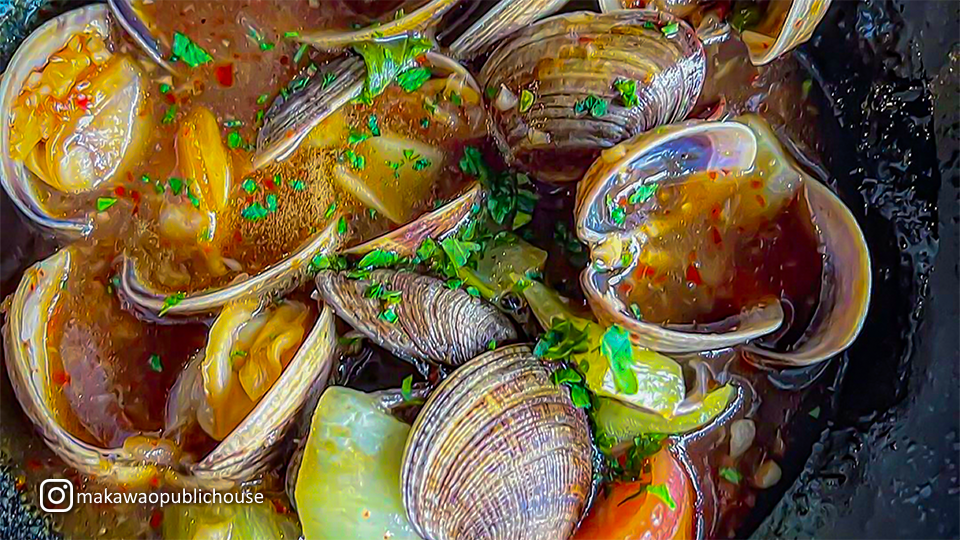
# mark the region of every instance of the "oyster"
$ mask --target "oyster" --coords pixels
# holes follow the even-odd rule
[[[756,2],[755,6],[745,7],[753,20],[745,19],[743,24],[732,25],[741,28],[740,37],[747,47],[751,62],[755,65],[766,65],[809,39],[829,8],[831,0],[772,0],[768,2]]]
[[[685,118],[697,100],[704,82],[706,66],[704,50],[692,29],[683,21],[667,14],[642,9],[604,14],[581,12],[553,16],[517,32],[500,44],[483,66],[481,78],[484,87],[516,98],[491,109],[502,153],[541,180],[552,182],[576,182],[601,151],[646,130]]]
[[[419,536],[429,540],[452,538],[520,539],[534,538],[553,539],[569,537],[578,524],[592,491],[593,461],[590,432],[585,413],[573,405],[567,390],[550,381],[550,368],[535,357],[527,346],[508,346],[482,355],[463,365],[437,387],[416,419],[404,450],[401,477],[402,498],[410,521]]]
[[[776,294],[762,298],[721,320],[707,320],[692,324],[658,323],[640,317],[644,310],[657,306],[629,304],[622,295],[646,279],[651,283],[674,283],[668,274],[679,276],[681,287],[670,290],[709,291],[720,278],[700,263],[688,263],[685,255],[668,252],[670,240],[684,230],[689,244],[709,237],[722,250],[724,234],[710,223],[750,217],[762,223],[772,222],[794,200],[806,214],[804,228],[815,229],[824,264],[819,297],[811,322],[791,351],[774,354],[756,344],[748,349],[762,362],[804,364],[821,361],[843,350],[856,336],[866,314],[870,283],[870,262],[862,233],[847,209],[827,189],[805,173],[783,149],[767,124],[757,116],[747,115],[730,122],[687,123],[661,128],[618,146],[599,158],[578,188],[576,214],[578,236],[590,246],[592,262],[581,276],[581,283],[593,311],[604,323],[617,323],[631,331],[636,344],[663,352],[686,352],[716,349],[741,344],[773,333],[784,326],[784,310]],[[684,185],[701,186],[697,200],[705,200],[713,190],[755,190],[726,206],[701,209],[689,202],[672,217],[654,212],[664,197],[683,197]],[[703,235],[689,235],[689,229],[703,223]],[[738,222],[737,229],[741,235],[746,223]],[[670,297],[674,306],[680,301],[675,295]]]
[[[52,193],[66,197],[87,196],[115,181],[139,159],[147,144],[153,120],[145,101],[146,77],[139,65],[123,54],[111,52],[108,44],[112,37],[109,14],[104,5],[92,5],[62,15],[46,23],[28,37],[13,56],[0,83],[0,115],[6,119],[0,128],[0,179],[10,198],[27,217],[40,226],[70,237],[85,235],[91,230],[91,224],[86,217],[62,217],[66,212],[48,206]]]
[[[80,262],[77,249],[69,246],[27,270],[9,306],[4,333],[7,369],[18,400],[51,449],[70,466],[83,473],[117,482],[136,483],[162,475],[174,485],[226,488],[251,478],[269,467],[283,434],[308,398],[307,388],[322,386],[331,373],[336,338],[332,310],[325,308],[294,354],[285,348],[287,365],[271,384],[260,384],[261,397],[232,430],[220,433],[222,441],[198,461],[181,460],[177,446],[169,440],[137,435],[127,437],[122,447],[105,448],[86,442],[67,429],[62,414],[51,402],[53,379],[48,339],[48,324],[57,311],[62,287]],[[231,352],[217,349],[217,327],[230,326],[230,322],[243,322],[241,317],[231,317],[231,321],[216,321],[206,353],[212,359]],[[175,386],[175,399],[190,392],[190,382],[199,380],[188,366]],[[247,376],[237,372],[240,381],[255,379],[247,368]]]
[[[490,344],[503,343],[517,338],[516,331],[508,318],[491,305],[458,289],[451,289],[440,279],[405,271],[377,270],[371,272],[368,279],[358,280],[349,279],[343,272],[323,271],[316,276],[317,290],[326,303],[334,307],[338,315],[380,346],[397,355],[411,360],[458,366],[487,349]]]

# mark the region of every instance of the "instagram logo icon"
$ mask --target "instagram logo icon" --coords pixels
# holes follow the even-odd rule
[[[50,513],[63,513],[71,510],[74,503],[73,496],[74,488],[71,481],[63,479],[49,479],[44,481],[40,484],[39,503],[41,510]]]

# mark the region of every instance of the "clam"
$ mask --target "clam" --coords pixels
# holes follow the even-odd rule
[[[509,346],[482,355],[461,366],[435,389],[413,424],[403,455],[400,484],[407,515],[416,532],[426,540],[454,538],[517,539],[541,538],[550,540],[570,537],[585,510],[592,491],[593,461],[590,432],[585,413],[574,406],[566,389],[551,382],[551,369],[534,356],[528,346]]]
[[[451,289],[440,279],[406,271],[374,270],[367,279],[349,279],[343,272],[321,271],[316,278],[317,289],[324,302],[333,307],[339,316],[380,346],[397,355],[411,360],[458,366],[487,349],[489,345],[516,339],[517,334],[510,320],[493,306],[459,289]],[[385,318],[387,312],[394,314]]]
[[[42,227],[68,237],[79,237],[90,232],[92,225],[87,216],[63,216],[77,212],[50,207],[50,199],[71,200],[90,197],[122,176],[144,151],[153,120],[145,103],[146,75],[138,64],[125,55],[110,51],[113,34],[109,13],[105,6],[97,4],[72,11],[51,20],[30,35],[17,50],[0,81],[0,114],[5,119],[0,128],[0,181],[11,199],[30,220]],[[65,116],[58,112],[65,107],[75,112]]]
[[[554,16],[514,33],[498,46],[482,68],[481,77],[483,87],[516,99],[502,100],[491,110],[502,152],[512,161],[541,180],[552,182],[576,182],[601,151],[646,130],[684,119],[697,101],[705,78],[706,63],[703,47],[691,28],[683,21],[668,14],[643,9],[603,14],[580,12]]]
[[[542,18],[552,15],[569,2],[569,0],[500,0],[449,45],[448,51],[451,56],[458,59],[471,59],[484,52],[503,38],[521,29]]]
[[[731,219],[742,210],[767,223],[796,199],[807,203],[800,206],[810,229],[815,230],[820,255],[824,262],[819,297],[812,320],[797,343],[788,351],[775,352],[755,343],[746,348],[760,363],[804,365],[821,361],[845,349],[858,334],[866,314],[870,285],[870,260],[862,233],[847,208],[828,189],[806,173],[785,151],[767,124],[757,116],[747,115],[725,122],[690,122],[656,129],[608,151],[591,167],[578,189],[576,212],[578,237],[590,246],[592,262],[581,276],[582,287],[596,316],[608,324],[616,323],[631,331],[635,343],[662,352],[687,352],[717,349],[746,343],[781,329],[786,318],[779,298],[774,295],[760,299],[730,317],[687,324],[650,322],[641,317],[644,305],[628,304],[622,291],[643,279],[659,276],[663,269],[650,266],[646,257],[658,257],[667,265],[686,262],[682,254],[665,253],[660,238],[676,238],[678,223],[691,239],[689,229],[701,219]],[[735,206],[702,210],[691,204],[678,208],[678,217],[667,218],[651,209],[661,204],[660,188],[680,189],[693,178],[704,183],[698,197],[705,197],[709,190],[757,189],[756,194],[739,198]],[[704,282],[692,262],[685,272],[677,271],[691,291]],[[702,233],[719,235],[715,228]],[[667,198],[681,192],[667,191]]]
[[[389,19],[380,24],[375,24],[352,31],[332,30],[320,30],[309,32],[301,32],[297,39],[323,50],[334,50],[350,46],[354,43],[379,39],[387,39],[397,36],[414,33],[421,33],[438,24],[442,16],[457,5],[461,0],[430,0],[426,2],[409,0],[401,3],[398,10],[392,10],[388,13]]]
[[[247,368],[247,373],[235,372],[240,384],[259,390],[259,398],[244,417],[231,419],[237,424],[231,429],[219,432],[216,447],[197,461],[181,460],[176,444],[169,440],[140,435],[128,437],[121,447],[105,448],[86,442],[68,429],[63,411],[53,405],[52,351],[48,349],[50,321],[57,312],[64,284],[83,262],[76,248],[69,246],[27,270],[8,308],[4,335],[7,369],[17,398],[49,447],[68,465],[83,473],[115,482],[135,482],[148,480],[159,473],[176,485],[222,488],[233,486],[266,470],[277,455],[278,443],[309,396],[308,388],[322,387],[332,370],[336,336],[332,309],[325,308],[294,351],[277,346],[275,350],[283,350],[286,364],[282,371],[270,374],[275,383],[249,386],[266,370]],[[243,309],[227,310],[214,324],[203,359],[222,365],[245,328],[266,322],[258,318],[264,308],[243,305]],[[200,365],[194,361],[181,375],[171,394],[177,399],[197,394],[194,387],[208,373],[193,371]],[[291,320],[283,319],[285,329]],[[183,408],[170,405],[167,409]]]
[[[743,13],[757,20],[745,19],[743,23],[732,25],[741,28],[740,37],[747,47],[751,62],[755,65],[765,65],[810,39],[813,33],[829,8],[831,0],[772,0],[768,2],[756,2],[755,6],[746,7]]]
[[[211,313],[231,301],[250,296],[279,295],[296,287],[312,273],[310,262],[317,254],[339,252],[347,239],[337,231],[339,214],[334,214],[326,226],[290,255],[254,276],[244,276],[223,287],[186,295],[157,291],[142,279],[135,260],[128,256],[124,257],[120,292],[131,309],[144,318],[158,320],[161,310],[168,319],[202,316]],[[362,89],[365,72],[362,61],[356,58],[342,58],[333,62],[301,89],[271,106],[268,119],[260,132],[254,163],[260,166],[289,157],[318,125],[356,97]],[[442,238],[462,226],[474,207],[483,201],[484,192],[479,184],[474,184],[440,208],[419,216],[392,211],[388,204],[395,200],[364,188],[365,184],[345,165],[337,165],[332,179],[371,207],[384,203],[376,210],[401,226],[381,236],[345,250],[348,254],[363,254],[376,249],[391,250],[402,256],[412,256],[424,238]],[[458,62],[432,51],[424,56],[434,74],[458,79],[478,97],[481,92],[472,77]],[[386,145],[396,141],[385,134],[374,141]],[[392,144],[396,147],[410,148],[414,143]],[[331,84],[322,74],[336,74]]]
[[[692,13],[697,7],[701,0],[653,0],[648,2],[641,0],[599,0],[599,5],[602,13],[610,12],[627,9],[635,9],[643,7],[647,9],[653,9],[659,11],[666,12],[678,17],[685,17]]]

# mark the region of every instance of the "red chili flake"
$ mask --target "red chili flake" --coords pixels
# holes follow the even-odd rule
[[[221,86],[228,87],[233,86],[234,79],[233,68],[233,64],[227,64],[225,65],[217,66],[215,69],[215,75],[217,80]]]
[[[766,206],[766,202],[764,197],[763,196],[758,194],[757,196],[756,194],[756,199],[758,203],[761,207],[765,207]]]
[[[756,179],[755,179],[750,182],[750,186],[754,189],[760,189],[763,185],[761,181]]]
[[[719,231],[716,227],[711,227],[711,232],[714,243],[718,246],[722,244],[722,237]]]
[[[32,471],[40,469],[42,467],[42,463],[37,459],[32,458],[27,460],[25,465],[27,469]]]
[[[141,195],[139,191],[135,190],[131,190],[130,195],[135,204],[139,204],[139,203],[141,199]]]
[[[652,278],[656,275],[656,271],[655,267],[648,265],[647,265],[644,271],[644,277],[648,278]]]
[[[716,180],[718,177],[718,175],[716,171],[710,171],[708,174],[710,180]]]
[[[124,187],[122,186],[117,186],[114,191],[117,197],[122,197],[125,195],[126,191]]]
[[[163,512],[159,509],[154,509],[151,514],[150,521],[150,527],[154,529],[160,529],[163,519]]]
[[[165,100],[168,104],[174,104],[176,103],[176,99],[173,94],[172,92],[166,94],[162,94]]]
[[[234,240],[238,243],[242,243],[243,239],[242,235],[238,229],[234,233]]]
[[[712,207],[711,212],[711,216],[714,221],[718,220],[720,219],[722,210],[719,204],[716,204]]]
[[[430,63],[425,55],[420,55],[415,60],[419,66],[426,66]]]
[[[152,476],[149,482],[150,485],[155,488],[159,486],[160,482],[158,476],[154,475],[155,476]]]
[[[78,94],[75,98],[75,103],[79,108],[84,110],[88,110],[90,103],[89,97],[83,94]]]
[[[53,371],[52,378],[54,383],[59,386],[64,386],[70,383],[71,379],[70,375],[64,371],[60,370]]]
[[[624,281],[622,281],[619,286],[619,291],[621,295],[627,296],[631,293],[633,289],[632,285]]]
[[[579,44],[586,44],[590,43],[594,41],[594,39],[588,36],[580,36],[578,39]]]
[[[274,508],[277,513],[282,515],[288,513],[288,509],[280,500],[276,499],[270,499],[271,503],[273,504]]]
[[[689,264],[687,268],[686,273],[686,280],[698,286],[703,284],[702,278],[697,268],[693,264]]]
[[[289,57],[286,55],[284,55],[280,57],[279,61],[281,64],[282,65],[287,66],[289,62]]]
[[[26,480],[25,476],[21,475],[18,475],[15,481],[15,487],[18,491],[22,491],[25,489],[26,485]]]

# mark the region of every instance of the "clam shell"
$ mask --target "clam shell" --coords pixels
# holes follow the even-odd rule
[[[534,103],[523,113],[519,105],[503,111],[492,109],[501,149],[507,157],[541,180],[552,182],[577,181],[599,152],[648,129],[685,119],[698,98],[705,78],[706,62],[703,47],[693,31],[685,22],[670,15],[646,10],[631,10],[604,14],[581,12],[553,16],[517,32],[500,44],[483,66],[481,80],[485,88],[505,87],[517,97],[526,89],[534,95]],[[627,107],[613,83],[619,80],[635,80],[638,105]],[[606,112],[600,116],[578,111],[578,105],[591,96],[607,101]],[[668,37],[660,28],[676,23],[676,31]]]
[[[825,249],[824,279],[817,311],[799,345],[788,352],[782,353],[751,344],[744,346],[745,357],[753,363],[776,367],[796,367],[812,365],[835,356],[850,346],[860,333],[868,312],[872,282],[870,254],[863,234],[850,210],[828,187],[812,178],[803,184],[813,223]]]
[[[45,206],[34,185],[33,175],[23,163],[15,162],[11,157],[10,147],[11,125],[9,121],[13,104],[32,71],[43,66],[52,54],[65,46],[72,36],[85,30],[94,31],[107,41],[112,33],[110,14],[104,4],[96,4],[71,11],[50,20],[31,33],[17,49],[0,79],[0,116],[5,120],[0,123],[0,183],[17,208],[30,220],[42,228],[69,238],[85,236],[93,229],[90,219],[65,219],[54,216]]]
[[[460,2],[460,0],[432,0],[419,8],[405,15],[380,25],[373,25],[353,31],[325,30],[310,32],[301,32],[297,40],[314,46],[323,50],[335,50],[344,48],[354,43],[365,41],[373,41],[379,39],[386,39],[403,34],[423,32],[438,23],[441,17]]]
[[[107,5],[114,19],[142,50],[157,64],[173,74],[177,74],[178,70],[166,59],[170,57],[170,52],[154,37],[149,28],[130,0],[107,0]]]
[[[394,354],[411,360],[458,366],[487,349],[489,342],[501,343],[517,339],[517,333],[509,319],[493,306],[458,289],[451,289],[440,279],[405,271],[375,270],[364,280],[348,279],[343,272],[321,271],[316,278],[317,289],[324,301],[335,308],[338,315],[377,344]],[[398,320],[392,323],[381,319],[381,300],[367,297],[365,292],[375,282],[392,291],[400,291],[402,300],[393,308]]]
[[[605,198],[630,191],[644,181],[681,176],[692,170],[749,169],[757,156],[758,139],[749,127],[737,122],[687,123],[658,128],[624,143],[596,161],[578,187],[576,208],[577,234],[595,253],[608,237],[629,236],[636,216],[629,216],[619,225],[612,220]],[[608,275],[591,264],[581,274],[581,284],[588,301],[597,317],[607,324],[618,324],[631,331],[631,336],[637,345],[663,352],[692,352],[730,347],[773,332],[783,323],[783,310],[775,299],[735,317],[694,328],[689,325],[660,325],[637,320],[626,306],[607,285]],[[663,160],[665,154],[675,157],[669,164]]]
[[[832,0],[771,0],[761,21],[752,30],[744,30],[741,34],[741,39],[747,47],[751,62],[755,65],[765,65],[810,39],[817,26],[826,14]],[[773,26],[774,31],[760,30]],[[783,20],[782,24],[778,24],[779,20]]]
[[[459,36],[448,48],[449,55],[458,59],[471,59],[484,52],[505,37],[534,22],[555,13],[570,1],[568,0],[501,0]]]
[[[47,323],[55,311],[60,292],[74,265],[83,264],[76,249],[69,247],[28,269],[11,301],[4,330],[4,341],[7,370],[16,395],[25,412],[37,428],[46,443],[66,464],[83,473],[119,483],[142,477],[149,464],[122,448],[102,448],[86,443],[69,432],[61,425],[49,402],[51,380],[47,346]],[[277,455],[278,445],[287,429],[309,396],[307,390],[312,387],[322,387],[332,370],[336,339],[333,311],[325,306],[315,326],[279,379],[240,425],[199,462],[185,465],[180,471],[169,471],[169,478],[174,484],[215,488],[229,487],[262,473]]]
[[[473,183],[464,193],[440,208],[424,215],[412,222],[379,237],[344,251],[347,255],[363,255],[375,250],[392,251],[403,257],[413,257],[417,249],[425,239],[429,238],[439,241],[455,232],[469,221],[475,208],[483,203],[486,193],[481,184]]]
[[[419,535],[428,540],[459,538],[519,540],[528,539],[560,539],[570,537],[585,509],[591,492],[593,472],[591,438],[585,413],[574,406],[566,389],[550,382],[550,368],[534,356],[528,346],[511,346],[481,355],[460,367],[437,387],[415,421],[402,458],[401,487],[407,515]]]
[[[153,291],[140,279],[134,259],[124,255],[119,292],[127,307],[142,318],[153,321],[172,320],[180,318],[200,317],[212,313],[230,301],[251,296],[281,296],[303,283],[309,277],[311,259],[317,254],[335,252],[346,239],[337,232],[338,215],[334,215],[327,226],[308,241],[297,251],[281,261],[259,273],[218,289],[209,290],[186,296],[179,304],[168,308],[162,320],[159,314],[163,309],[167,295]]]

